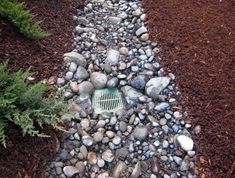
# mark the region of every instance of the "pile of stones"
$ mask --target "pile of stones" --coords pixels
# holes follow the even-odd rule
[[[73,114],[66,114],[61,119],[69,125],[69,130],[65,132],[58,148],[58,157],[48,166],[45,177],[51,178],[55,177],[62,178],[66,177],[105,178],[111,177],[118,178],[153,178],[160,177],[169,178],[186,177],[190,178],[197,177],[198,172],[195,163],[195,146],[191,137],[192,131],[196,134],[200,132],[199,126],[192,129],[191,122],[187,117],[187,113],[182,111],[182,107],[176,104],[180,94],[174,83],[175,77],[172,73],[167,73],[160,64],[161,59],[155,55],[159,52],[158,44],[150,41],[148,31],[145,25],[146,17],[141,6],[141,0],[87,0],[83,10],[79,10],[74,19],[78,24],[74,31],[74,51],[64,54],[65,70],[63,77],[57,79],[58,91],[63,91],[70,110]],[[112,88],[117,87],[122,93],[126,102],[126,107],[118,110],[114,113],[105,112],[100,114],[95,113],[92,104],[92,95],[96,89]]]

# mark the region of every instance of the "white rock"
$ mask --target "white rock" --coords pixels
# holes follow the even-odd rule
[[[79,173],[79,169],[73,166],[65,166],[63,169],[64,174],[69,177],[75,176],[74,175]]]
[[[109,178],[109,173],[108,172],[104,172],[100,174],[99,174],[97,178]]]
[[[113,143],[116,145],[119,145],[121,142],[121,138],[119,136],[115,136],[113,139]]]
[[[177,140],[182,149],[186,151],[192,151],[193,149],[194,144],[193,140],[189,137],[184,135],[179,135],[177,138]]]
[[[105,74],[98,72],[93,72],[91,75],[91,81],[95,88],[100,89],[105,87],[107,82],[107,76]]]
[[[107,57],[106,62],[107,62],[112,65],[114,66],[118,64],[120,55],[120,52],[116,50],[112,49],[109,49],[107,52]]]
[[[94,133],[93,137],[95,142],[101,142],[103,138],[103,133],[99,132],[95,132],[97,133]]]
[[[88,135],[84,135],[82,138],[82,143],[87,146],[89,146],[93,145],[93,141],[92,137],[91,137]]]

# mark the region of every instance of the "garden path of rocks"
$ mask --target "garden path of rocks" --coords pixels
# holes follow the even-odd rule
[[[171,178],[184,177],[190,178],[197,177],[198,172],[195,166],[195,146],[190,134],[200,132],[200,127],[191,128],[191,124],[185,121],[187,114],[177,103],[180,93],[174,83],[175,76],[171,73],[164,71],[161,65],[161,60],[158,56],[154,56],[159,50],[157,43],[149,42],[149,35],[145,23],[147,18],[141,7],[141,1],[137,0],[106,0],[86,0],[84,10],[79,10],[74,18],[78,24],[75,29],[74,51],[64,54],[65,64],[65,75],[57,80],[58,91],[63,91],[70,110],[73,114],[66,114],[61,119],[69,125],[68,131],[63,134],[58,151],[58,157],[48,166],[45,177],[50,178],[54,177],[62,178],[66,177],[105,178],[111,177],[118,178],[154,178],[158,177]],[[95,113],[92,103],[92,96],[95,89],[111,88],[116,87],[121,91],[126,102],[126,106],[113,113],[104,112],[100,114]]]

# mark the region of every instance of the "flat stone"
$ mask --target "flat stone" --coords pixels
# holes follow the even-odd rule
[[[179,135],[177,138],[177,140],[182,149],[186,151],[192,151],[193,149],[194,144],[193,140],[189,137],[184,135]]]
[[[64,57],[66,57],[66,62],[75,62],[77,65],[85,67],[87,64],[87,63],[84,57],[82,57],[84,56],[76,52],[68,52],[70,53],[66,53],[65,52]]]
[[[82,145],[79,150],[80,150],[80,152],[83,156],[83,158],[86,158],[88,153],[86,146]]]
[[[85,167],[84,162],[80,161],[76,163],[76,167],[79,171],[79,173],[84,173],[85,171]]]

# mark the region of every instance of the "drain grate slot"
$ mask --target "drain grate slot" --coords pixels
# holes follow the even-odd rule
[[[105,89],[95,90],[94,95],[93,93],[92,103],[95,113],[99,114],[103,112],[114,112],[124,107],[124,101],[121,92],[116,88],[107,88]]]

